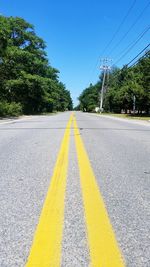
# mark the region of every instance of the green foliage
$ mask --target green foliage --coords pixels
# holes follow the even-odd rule
[[[80,104],[79,107],[80,105],[80,110],[90,112],[95,110],[95,107],[99,106],[98,105],[99,100],[99,96],[100,86],[101,86],[99,82],[95,85],[90,84],[90,86],[84,90],[83,91],[79,97]]]
[[[8,17],[0,16],[0,78],[0,101],[8,103],[12,103],[13,102],[21,104],[23,113],[28,114],[32,114],[42,112],[52,112],[53,110],[57,110],[61,111],[70,110],[73,108],[72,100],[69,92],[62,83],[59,82],[58,75],[59,71],[51,66],[48,61],[45,50],[45,42],[35,34],[34,27],[23,19],[21,18]]]
[[[133,99],[135,96],[136,102],[135,101],[136,106],[136,110],[139,112],[144,112],[149,113],[150,107],[150,74],[149,76],[150,68],[150,54],[148,53],[143,59],[139,60],[138,64],[134,67],[129,68],[125,67],[120,70],[118,70],[114,73],[113,71],[110,75],[110,79],[108,87],[109,88],[105,96],[104,106],[105,110],[113,112],[121,112],[122,109],[125,113],[130,112],[133,110]]]
[[[130,68],[124,67],[121,70],[117,68],[113,68],[109,76],[109,83],[107,83],[107,90],[104,94],[104,101],[103,106],[105,111],[108,112],[120,113],[121,111],[128,112],[132,112],[133,108],[133,100],[135,97],[135,107],[137,112],[140,113],[144,112],[149,114],[150,110],[150,51],[145,57],[140,60],[136,66]],[[94,107],[99,106],[99,100],[98,93],[101,88],[101,83],[94,85],[92,85],[84,90],[79,97],[80,102],[79,106],[81,110],[89,111],[94,111]],[[101,79],[102,81],[102,76]]]
[[[0,102],[0,115],[1,117],[6,116],[18,116],[22,114],[22,107],[20,103],[16,103],[14,102],[10,103],[6,102]]]

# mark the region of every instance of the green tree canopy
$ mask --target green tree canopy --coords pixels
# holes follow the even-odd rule
[[[54,68],[49,64],[45,50],[46,46],[44,41],[36,35],[33,25],[18,17],[8,17],[0,16],[0,78],[0,101],[4,101],[9,103],[13,102],[21,104],[23,112],[28,114],[37,112],[58,110],[62,111],[72,109],[72,100],[69,92],[59,80],[59,71],[55,68]]]
[[[123,109],[124,112],[131,112],[133,109],[133,103],[135,98],[135,107],[137,112],[141,112],[150,113],[150,52],[147,52],[144,57],[141,58],[135,66],[128,68],[125,66],[121,69],[113,67],[109,75],[109,82],[107,79],[107,89],[104,95],[104,101],[103,106],[105,111],[116,112],[120,113]],[[100,77],[100,82],[94,85],[91,85],[83,91],[79,97],[79,105],[80,109],[88,111],[94,111],[94,107],[99,106],[99,95],[98,93],[101,89],[101,82],[103,77],[103,73]]]

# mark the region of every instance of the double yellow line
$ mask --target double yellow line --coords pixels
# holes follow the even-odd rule
[[[90,267],[125,267],[124,263],[110,222],[108,216],[105,206],[97,185],[95,177],[78,128],[75,116],[72,114],[67,125],[62,143],[55,166],[51,182],[44,205],[37,228],[26,267],[61,267],[61,247],[63,232],[64,217],[65,197],[66,182],[67,178],[68,160],[70,135],[71,125],[73,124],[76,147],[77,152],[80,175],[82,194],[85,215],[85,219],[87,227],[87,234],[90,253]]]

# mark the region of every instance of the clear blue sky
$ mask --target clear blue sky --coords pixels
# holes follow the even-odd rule
[[[128,0],[124,1],[118,0],[109,0],[105,1],[95,0],[24,0],[0,0],[0,13],[6,16],[19,16],[24,18],[35,26],[36,33],[46,41],[48,57],[51,65],[59,69],[60,71],[60,79],[70,91],[75,104],[77,104],[77,98],[83,89],[91,82],[97,82],[100,71],[98,58],[108,56],[112,57],[114,64],[120,56],[122,51],[129,45],[138,38],[139,34],[143,32],[146,27],[150,24],[150,4],[148,7],[129,33],[117,48],[116,45],[126,32],[127,32],[144,8],[150,1],[148,0],[136,0],[138,1]],[[118,63],[119,67],[127,63],[143,49],[149,42],[150,31],[148,31],[132,50]],[[136,2],[129,15],[121,27],[120,30],[107,50],[103,54],[103,51],[107,44],[111,39],[133,2]],[[112,47],[114,51],[110,54]]]

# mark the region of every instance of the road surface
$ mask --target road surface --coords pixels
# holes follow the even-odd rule
[[[121,120],[90,114],[75,112],[73,116],[71,112],[66,112],[51,116],[34,116],[8,121],[0,121],[0,258],[0,267],[58,267],[120,267],[124,266],[131,267],[150,267],[150,149],[150,124]]]

